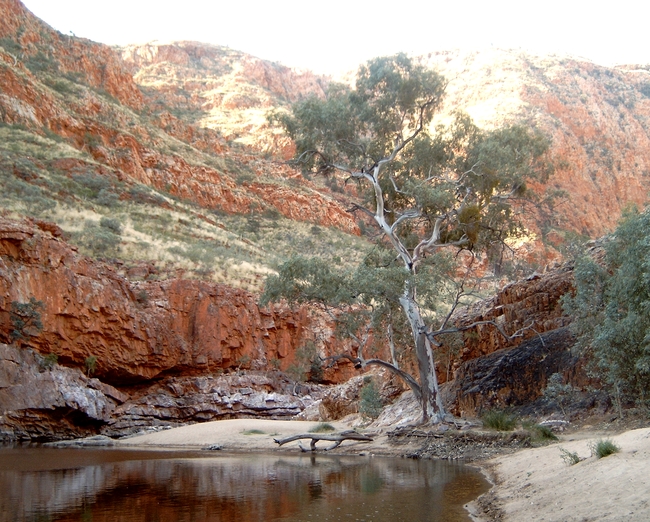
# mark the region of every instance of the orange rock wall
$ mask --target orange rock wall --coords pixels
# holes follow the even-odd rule
[[[23,342],[43,354],[55,353],[62,364],[83,367],[87,357],[98,357],[96,376],[107,382],[118,384],[148,380],[166,374],[200,374],[240,368],[247,369],[285,368],[294,363],[296,350],[312,336],[312,330],[323,331],[323,321],[310,315],[306,309],[290,310],[279,306],[268,310],[260,309],[251,294],[225,286],[194,280],[139,281],[132,282],[120,276],[111,266],[84,258],[57,236],[59,232],[51,224],[18,222],[0,218],[0,342],[8,342],[13,329],[10,312],[12,301],[26,303],[32,297],[44,303],[42,332]],[[341,365],[325,373],[325,379],[333,382],[343,380],[355,373],[351,365]],[[328,355],[346,348],[332,336],[321,341],[322,355]]]
[[[561,297],[573,289],[573,273],[571,263],[555,268],[543,274],[536,274],[524,280],[507,285],[493,297],[479,302],[468,309],[460,310],[451,321],[459,327],[465,327],[478,322],[492,322],[475,326],[463,332],[463,347],[452,355],[452,370],[458,369],[464,362],[490,354],[503,348],[511,348],[519,345],[526,340],[536,337],[540,334],[558,329],[568,325],[571,319],[562,312]],[[440,364],[439,374],[442,381],[446,381],[446,373]],[[495,325],[498,325],[508,337],[517,334],[512,340],[503,336]],[[449,349],[443,345],[442,351]]]

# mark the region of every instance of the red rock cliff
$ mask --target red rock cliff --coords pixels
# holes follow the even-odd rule
[[[89,356],[97,357],[96,376],[114,385],[142,381],[166,374],[204,374],[239,368],[263,369],[278,366],[283,370],[295,361],[296,350],[310,339],[318,321],[304,309],[294,310],[278,307],[268,310],[260,309],[253,295],[243,291],[202,281],[175,279],[159,282],[132,282],[122,277],[110,266],[81,256],[59,237],[55,225],[41,223],[17,222],[0,218],[0,341],[8,342],[12,329],[11,302],[27,303],[31,297],[44,303],[42,314],[43,330],[37,335],[28,337],[25,343],[43,354],[55,353],[62,364],[82,367]],[[336,370],[329,370],[324,377],[337,382],[354,374],[351,366],[340,365]],[[324,356],[344,348],[331,336],[322,342],[321,349]]]

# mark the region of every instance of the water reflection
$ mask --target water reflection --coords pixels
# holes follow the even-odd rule
[[[140,451],[36,448],[0,449],[0,521],[194,521],[199,522],[234,521],[238,522],[328,520],[416,521],[433,520],[470,520],[461,506],[488,488],[479,473],[459,464],[445,462],[356,457],[265,455],[226,455],[201,452],[144,452]]]

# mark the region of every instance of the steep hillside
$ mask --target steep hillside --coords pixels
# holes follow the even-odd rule
[[[551,138],[556,174],[547,185],[534,187],[538,193],[553,203],[550,209],[526,218],[535,242],[527,249],[538,254],[548,246],[561,249],[568,243],[588,237],[595,238],[613,229],[623,209],[630,204],[642,206],[647,202],[650,185],[650,97],[650,72],[642,67],[608,68],[570,58],[531,56],[518,51],[487,49],[480,51],[449,51],[433,53],[419,58],[444,74],[448,81],[445,104],[435,123],[445,122],[455,110],[467,111],[480,126],[488,128],[507,122],[518,121],[541,129]],[[122,57],[133,67],[135,81],[159,104],[169,106],[200,126],[217,128],[232,140],[287,157],[291,146],[268,127],[263,116],[269,108],[286,106],[289,102],[309,94],[321,95],[329,80],[298,72],[225,48],[190,42],[156,43],[122,49]],[[555,257],[550,250],[545,256]]]
[[[602,67],[589,62],[553,56],[541,57],[528,55],[521,52],[488,49],[478,52],[439,52],[422,57],[448,79],[445,112],[461,109],[469,113],[481,126],[490,127],[508,121],[522,121],[540,128],[552,139],[552,148],[557,164],[556,172],[547,187],[538,187],[540,193],[545,190],[560,191],[566,196],[557,200],[554,213],[538,216],[537,228],[542,240],[558,245],[575,235],[596,238],[614,229],[623,209],[631,203],[642,207],[648,200],[650,188],[650,72],[647,67]]]
[[[297,71],[281,65],[263,60],[229,48],[195,42],[177,42],[165,43],[153,42],[148,44],[129,46],[121,49],[121,56],[134,73],[134,81],[142,87],[153,110],[168,111],[203,128],[215,129],[229,141],[252,146],[259,150],[291,155],[291,145],[286,138],[269,128],[266,118],[267,111],[279,105],[287,104],[309,95],[323,96],[329,82],[326,78],[317,76],[308,71]]]
[[[183,106],[157,104],[158,93],[136,86],[128,67],[110,47],[58,33],[31,15],[18,0],[0,0],[0,7],[7,21],[0,30],[0,174],[4,189],[0,197],[1,205],[14,216],[27,215],[56,222],[87,255],[122,259],[132,266],[142,260],[154,262],[158,278],[182,269],[185,273],[256,290],[271,267],[286,254],[312,248],[333,260],[354,257],[360,243],[358,226],[348,212],[344,193],[308,181],[281,162],[272,161],[240,144],[231,144],[219,131],[203,127],[191,117],[178,118],[172,112],[183,116]]]

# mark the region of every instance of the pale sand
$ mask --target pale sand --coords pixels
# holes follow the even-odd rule
[[[267,452],[287,451],[300,452],[299,442],[290,442],[280,447],[274,442],[275,438],[281,439],[293,435],[307,433],[320,423],[316,422],[250,419],[235,419],[201,423],[119,440],[118,445],[149,447],[173,447],[200,448],[214,445],[219,446],[225,451],[244,451]],[[336,450],[337,454],[346,454],[367,453],[379,455],[397,455],[408,451],[411,445],[389,446],[386,435],[379,430],[364,431],[360,431],[373,437],[374,441],[369,443],[346,440]],[[335,427],[335,433],[353,429],[351,423],[333,421],[328,423]],[[317,444],[317,448],[326,448],[334,443],[326,441],[322,441]],[[308,447],[311,440],[303,440],[301,445]],[[263,433],[252,433],[254,429]]]
[[[509,455],[502,455],[480,464],[495,485],[487,495],[491,502],[491,514],[476,514],[476,504],[471,509],[479,520],[492,520],[497,507],[503,517],[497,520],[518,522],[523,521],[650,521],[650,427],[613,436],[591,432],[581,432],[563,437],[563,441],[539,448],[525,449]],[[317,422],[240,419],[203,423],[134,437],[120,441],[120,445],[152,447],[183,447],[192,448],[218,445],[227,451],[300,451],[296,441],[279,448],[273,439],[308,432]],[[375,441],[371,443],[345,441],[335,452],[350,454],[402,455],[418,447],[416,443],[412,446],[390,446],[384,433],[375,432]],[[622,449],[619,453],[600,459],[590,456],[589,444],[605,438],[611,439]],[[576,453],[585,460],[569,467],[563,460],[560,448]],[[344,422],[331,422],[337,431],[350,430],[351,426]],[[262,434],[250,434],[250,430],[260,430]],[[321,442],[325,446],[331,443]]]
[[[503,511],[505,521],[582,521],[650,521],[650,427],[630,431],[613,436],[591,432],[583,432],[567,437],[564,441],[540,448],[522,450],[515,453],[494,458],[484,464],[496,485],[488,495],[494,496],[496,505]],[[610,439],[621,448],[621,452],[599,459],[591,456],[589,445],[601,439]],[[577,464],[569,466],[562,459],[560,448],[577,453],[584,460]],[[492,520],[490,516],[481,520]]]

